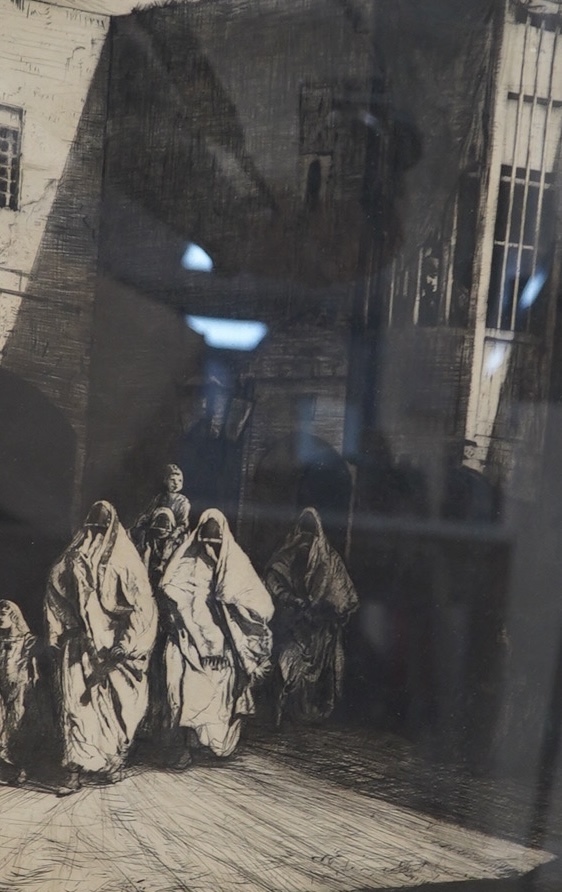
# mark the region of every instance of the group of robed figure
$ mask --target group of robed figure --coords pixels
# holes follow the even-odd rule
[[[167,465],[163,489],[128,531],[121,524],[114,507],[106,501],[95,502],[73,540],[50,571],[45,598],[45,642],[50,659],[55,725],[60,742],[63,775],[57,789],[59,796],[74,793],[86,782],[115,782],[121,778],[135,739],[149,740],[164,766],[182,771],[192,763],[194,752],[220,759],[230,756],[239,744],[243,720],[255,712],[255,690],[264,683],[273,703],[276,726],[287,713],[296,721],[320,721],[330,716],[341,694],[344,665],[343,630],[359,601],[342,559],[326,539],[317,510],[306,508],[260,577],[232,534],[225,516],[214,507],[203,512],[192,529],[190,525],[190,502],[182,492],[184,476],[177,465]],[[38,640],[31,633],[17,604],[0,600],[0,758],[17,783],[27,779],[19,754],[29,703],[38,697]]]

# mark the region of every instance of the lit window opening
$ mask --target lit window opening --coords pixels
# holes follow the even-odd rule
[[[18,210],[19,205],[20,177],[20,164],[22,125],[23,110],[0,105],[0,208],[7,208],[14,211]]]

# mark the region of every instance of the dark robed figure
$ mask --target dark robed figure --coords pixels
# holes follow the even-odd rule
[[[344,665],[343,630],[350,616],[358,607],[357,594],[342,559],[329,543],[324,533],[318,511],[308,507],[303,512],[281,548],[274,554],[265,571],[265,581],[275,606],[274,648],[277,664],[276,721],[279,725],[286,708],[296,720],[313,721],[329,718],[341,694]]]

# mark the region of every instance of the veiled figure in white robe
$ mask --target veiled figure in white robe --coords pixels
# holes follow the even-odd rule
[[[108,502],[98,502],[91,508],[84,526],[51,571],[46,594],[45,611],[48,639],[57,656],[58,693],[63,744],[63,763],[70,772],[91,772],[115,779],[124,763],[138,726],[146,711],[148,703],[148,666],[157,631],[157,610],[146,570],[138,553],[118,519],[115,509]]]
[[[33,711],[33,700],[38,679],[37,652],[37,638],[31,632],[18,605],[10,601],[0,599],[0,761],[14,767],[19,766],[17,773],[20,780],[25,779],[25,773],[22,768],[22,750],[25,744],[26,730],[24,723],[28,710]]]
[[[272,601],[245,553],[235,541],[224,515],[215,508],[203,513],[198,525],[184,546],[180,548],[168,566],[162,582],[163,595],[168,599],[169,629],[164,658],[168,702],[172,726],[191,729],[196,734],[199,744],[210,749],[216,756],[227,757],[234,751],[239,741],[243,718],[254,713],[252,688],[269,668],[272,642],[269,624],[273,614]]]

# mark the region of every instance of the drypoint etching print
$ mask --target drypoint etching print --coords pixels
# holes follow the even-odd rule
[[[0,892],[399,892],[559,892],[562,888],[562,152],[562,0],[140,0],[0,0]]]

